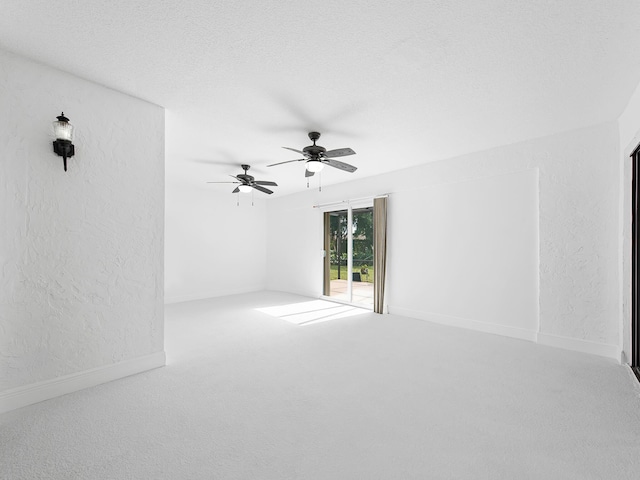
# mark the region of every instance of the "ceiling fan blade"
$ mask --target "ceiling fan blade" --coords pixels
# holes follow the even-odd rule
[[[304,155],[304,152],[300,150],[289,147],[282,147],[282,148],[290,150]]]
[[[266,188],[253,184],[255,185],[251,185],[253,188],[264,193],[268,194],[272,194],[274,192]]]
[[[254,183],[257,185],[276,186],[278,186],[277,183],[270,181],[256,181]]]
[[[357,167],[332,159],[325,159],[324,158],[323,163],[327,164],[335,168],[352,173],[356,171]]]
[[[236,187],[232,192],[233,193],[238,193],[240,191],[239,188],[240,187]]]
[[[313,176],[315,172],[310,171],[306,169],[305,170],[305,177],[307,178]]]
[[[237,184],[242,182],[234,182],[228,181],[226,182],[207,182],[205,183],[220,184]]]
[[[266,166],[269,167],[284,164],[294,162],[302,161],[306,161],[307,159],[305,158],[303,159],[298,159],[281,162],[268,165]]]
[[[343,156],[354,155],[356,152],[350,148],[339,148],[341,149],[337,149],[326,151],[324,154],[325,157],[330,158],[341,157]]]
[[[242,182],[242,179],[238,178],[239,177],[232,175],[228,175],[231,177],[241,182]]]

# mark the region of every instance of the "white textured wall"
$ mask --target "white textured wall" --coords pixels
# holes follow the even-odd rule
[[[16,56],[0,51],[0,333],[0,391],[44,381],[149,355],[163,350],[163,257],[164,163],[164,112],[162,108]],[[61,159],[52,152],[51,123],[63,109],[76,128],[76,156],[69,160],[69,171],[65,173]]]
[[[268,214],[267,263],[267,289],[313,296],[321,295],[323,287],[323,248],[321,212],[311,206],[324,201],[325,197],[318,194],[317,188],[310,191],[269,200],[267,207]],[[339,187],[334,187],[333,191],[340,191]],[[301,174],[300,181],[305,181]]]
[[[205,156],[192,148],[193,142],[184,143],[182,138],[193,134],[188,121],[174,111],[166,110],[166,155],[169,160],[166,165],[165,263],[165,302],[170,303],[263,290],[266,284],[266,243],[267,233],[266,204],[268,195],[258,192],[239,195],[231,193],[236,185],[230,184],[207,184],[208,181],[217,182],[234,181],[229,175],[235,175],[242,172],[241,163],[251,163],[249,159],[240,160],[231,153],[219,148],[220,137],[225,135],[224,129],[213,129],[205,139],[198,138],[196,142],[204,139],[210,145]],[[253,166],[248,172],[259,180],[271,180],[271,172]],[[195,185],[188,171],[190,167],[198,170],[199,184]],[[221,162],[226,166],[227,174],[221,175],[215,165]]]
[[[203,177],[203,187],[198,189],[188,188],[181,189],[179,185],[167,185],[166,200],[165,296],[167,303],[255,291],[264,289],[266,284],[266,246],[267,224],[264,194],[256,192],[252,206],[251,194],[240,194],[238,207],[238,195],[230,193],[235,185],[206,185]]]
[[[537,139],[391,173],[324,188],[321,194],[315,190],[270,201],[268,206],[270,227],[288,217],[288,223],[299,224],[301,228],[270,228],[268,246],[268,287],[274,289],[316,295],[321,293],[320,218],[312,204],[390,192],[389,282],[396,282],[400,279],[413,279],[414,288],[398,292],[397,286],[390,284],[388,303],[390,307],[418,310],[421,314],[454,314],[446,311],[431,312],[424,302],[410,304],[410,299],[424,298],[419,272],[430,267],[426,256],[408,268],[411,251],[403,247],[407,237],[429,237],[428,245],[438,245],[439,251],[428,254],[455,257],[455,249],[473,249],[477,242],[474,237],[462,238],[455,244],[445,241],[455,229],[453,225],[421,223],[413,220],[427,210],[434,191],[446,184],[469,182],[470,188],[481,191],[485,181],[497,182],[495,187],[506,194],[515,177],[529,170],[538,170],[538,226],[539,250],[538,285],[539,337],[550,343],[559,338],[594,343],[613,356],[620,345],[619,310],[620,272],[618,260],[619,144],[617,124],[613,122],[588,128]],[[485,314],[490,311],[475,298],[465,309],[465,316],[484,311],[483,317],[466,319],[499,323],[508,317],[506,308],[500,311],[498,306],[493,320]],[[493,211],[479,210],[478,225],[485,224],[484,237],[495,233],[496,244],[504,239],[503,233],[493,231],[496,219]],[[473,271],[474,278],[486,277],[488,282],[498,286],[504,270],[488,271]],[[513,200],[528,208],[533,200],[529,191],[513,192]],[[315,278],[302,280],[296,269],[302,264]],[[530,319],[512,318],[511,327],[531,325]],[[493,200],[481,196],[477,204],[489,209]],[[293,252],[302,256],[295,262],[281,260]],[[534,253],[530,251],[523,260],[530,265]],[[529,284],[529,294],[534,294],[534,285]]]
[[[625,150],[631,147],[632,143],[634,148],[640,141],[640,84],[638,84],[625,109],[620,116],[618,120],[620,139],[620,146],[623,153],[629,153]]]
[[[632,164],[630,155],[640,143],[640,83],[629,100],[628,104],[618,120],[620,139],[620,155],[619,162],[621,177],[620,216],[621,220],[620,231],[621,235],[620,244],[620,257],[619,262],[622,266],[621,279],[622,288],[621,297],[621,306],[622,342],[626,358],[630,359],[631,347],[631,228],[632,219],[631,204]]]
[[[393,215],[389,222],[390,240],[393,244],[389,267],[389,303],[398,313],[450,322],[465,319],[507,327],[526,337],[525,331],[536,331],[538,321],[538,170],[531,169],[518,172],[451,183],[445,183],[392,194],[388,202]]]

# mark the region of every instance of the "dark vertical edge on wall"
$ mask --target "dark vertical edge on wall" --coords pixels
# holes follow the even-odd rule
[[[631,331],[631,366],[638,377],[639,373],[638,370],[640,367],[640,302],[638,276],[640,272],[640,220],[639,216],[640,212],[640,191],[639,193],[640,182],[638,176],[640,173],[640,145],[632,154],[632,244],[632,308]]]

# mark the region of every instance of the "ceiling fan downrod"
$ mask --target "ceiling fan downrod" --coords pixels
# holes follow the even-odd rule
[[[320,137],[322,135],[318,132],[309,132],[308,134],[309,138],[313,141],[313,145],[316,146],[316,139],[317,141]]]

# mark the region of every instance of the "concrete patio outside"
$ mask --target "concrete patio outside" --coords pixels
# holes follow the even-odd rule
[[[351,303],[370,308],[373,308],[373,283],[367,282],[362,282],[354,281],[352,284],[352,298]],[[347,290],[347,279],[335,279],[330,281],[330,297],[337,300],[349,302]]]

